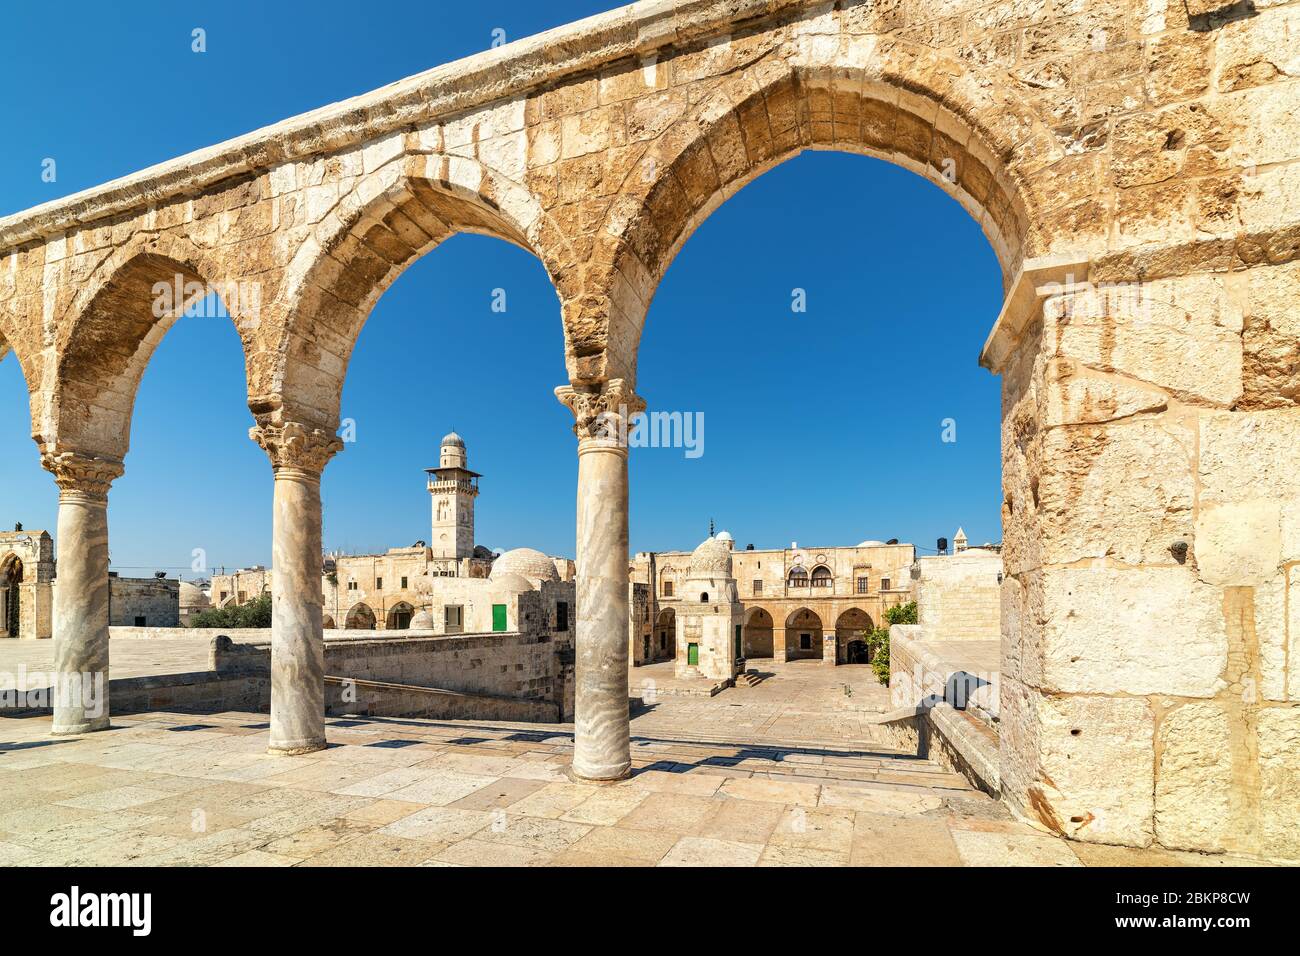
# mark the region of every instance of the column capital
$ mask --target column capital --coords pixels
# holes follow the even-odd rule
[[[73,451],[60,451],[56,449],[42,451],[41,458],[42,466],[52,473],[61,493],[77,493],[93,499],[106,499],[111,483],[124,472],[123,462],[117,459],[91,455]]]
[[[256,442],[266,451],[274,469],[296,469],[319,475],[332,456],[342,449],[343,442],[338,436],[325,429],[307,426],[294,422],[269,422],[250,427],[249,437]]]
[[[645,410],[646,403],[624,379],[611,379],[603,383],[559,386],[555,390],[556,397],[575,415],[574,432],[580,441],[597,440],[603,443],[627,447],[628,422],[631,416]]]

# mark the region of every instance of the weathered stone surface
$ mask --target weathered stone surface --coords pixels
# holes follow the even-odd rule
[[[1263,852],[1276,858],[1295,859],[1300,856],[1300,706],[1264,708],[1260,711],[1258,721],[1259,743],[1261,840]]]
[[[1128,569],[1071,567],[1044,571],[1043,683],[1046,687],[1067,693],[1170,694],[1191,697],[1211,697],[1224,687],[1220,677],[1225,665],[1227,650],[1220,590],[1199,582],[1189,567],[1166,568],[1148,567]]]
[[[1156,837],[1161,845],[1171,848],[1220,852],[1225,849],[1225,828],[1229,820],[1229,794],[1232,787],[1232,759],[1227,716],[1219,705],[1212,703],[1188,703],[1177,706],[1162,717],[1159,730],[1160,760],[1156,777],[1155,816]]]

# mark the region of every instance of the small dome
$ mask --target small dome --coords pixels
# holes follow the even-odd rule
[[[733,539],[729,532],[723,530],[716,535],[716,540],[726,542],[733,542]]]
[[[860,548],[867,547],[881,547],[885,546],[885,542],[874,539],[870,539],[859,542],[856,546]]]
[[[415,630],[430,630],[435,628],[435,620],[431,611],[426,608],[422,608],[415,613],[410,621],[409,628]]]
[[[512,572],[506,572],[501,574],[492,574],[490,580],[497,589],[517,593],[535,590],[533,583],[518,573]]]
[[[181,581],[179,587],[179,603],[181,607],[207,607],[211,604],[209,598],[195,585],[189,582]]]
[[[551,558],[539,551],[528,548],[518,548],[503,553],[493,562],[489,577],[493,581],[501,580],[506,574],[516,574],[533,583],[548,582],[558,582],[560,578],[554,562]]]
[[[708,538],[693,551],[690,561],[690,573],[695,574],[709,574],[725,576],[732,576],[732,556],[727,541],[716,538]]]
[[[443,446],[452,446],[465,447],[465,443],[461,436],[453,431],[443,437],[440,444]]]

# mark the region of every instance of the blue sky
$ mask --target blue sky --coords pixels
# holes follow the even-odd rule
[[[637,389],[655,409],[704,414],[704,454],[688,459],[680,448],[632,450],[632,549],[690,548],[706,534],[711,517],[743,546],[826,545],[893,537],[928,547],[963,524],[972,541],[999,540],[999,380],[977,365],[978,350],[1001,306],[1000,273],[991,249],[973,220],[937,187],[895,166],[859,156],[808,152],[749,184],[700,227],[669,270],[651,308],[640,352]],[[0,214],[12,213],[489,47],[498,28],[511,40],[605,9],[607,2],[394,3],[369,20],[346,3],[269,4],[242,2],[24,5],[8,10],[0,44],[0,83],[19,94],[0,99]],[[566,380],[558,303],[538,260],[503,241],[459,235],[412,266],[378,303],[358,342],[345,388],[342,414],[356,421],[356,440],[328,466],[323,483],[326,547],[367,553],[429,537],[429,502],[422,469],[436,463],[438,437],[454,426],[468,441],[471,467],[484,474],[476,531],[479,544],[573,554],[576,463],[571,415],[551,395]],[[185,317],[163,339],[138,392],[127,470],[110,495],[111,556],[121,574],[188,569],[193,549],[203,548],[211,567],[270,563],[271,473],[266,456],[251,441],[238,336],[225,318]],[[35,454],[22,373],[11,355],[0,370],[0,524],[55,529],[57,490]],[[195,27],[206,30],[207,53],[190,51]],[[41,182],[41,163],[56,159],[57,182]],[[942,421],[956,419],[957,442],[942,442]],[[506,312],[492,311],[494,289],[506,290]],[[796,288],[806,293],[806,312],[791,311]]]

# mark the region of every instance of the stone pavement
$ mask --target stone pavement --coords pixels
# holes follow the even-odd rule
[[[1048,837],[1010,819],[998,803],[930,762],[860,741],[798,742],[801,715],[817,726],[834,712],[855,720],[851,702],[866,708],[869,687],[844,694],[842,668],[788,667],[756,688],[726,691],[713,699],[666,698],[640,711],[633,724],[634,776],[609,787],[574,784],[563,775],[572,749],[571,726],[388,718],[329,720],[329,749],[303,757],[269,756],[266,715],[238,713],[204,715],[160,713],[115,718],[113,729],[81,738],[51,738],[48,718],[0,719],[0,865],[759,865],[1038,865],[1219,863],[1222,858],[1086,846]]]
[[[198,630],[193,638],[112,638],[110,642],[110,671],[112,679],[203,671],[209,667],[210,640],[220,632],[216,630]],[[16,675],[25,670],[27,674],[50,674],[54,668],[54,639],[16,640],[0,640],[0,672]],[[48,681],[38,682],[42,686],[48,686]],[[24,690],[29,682],[23,680]]]

